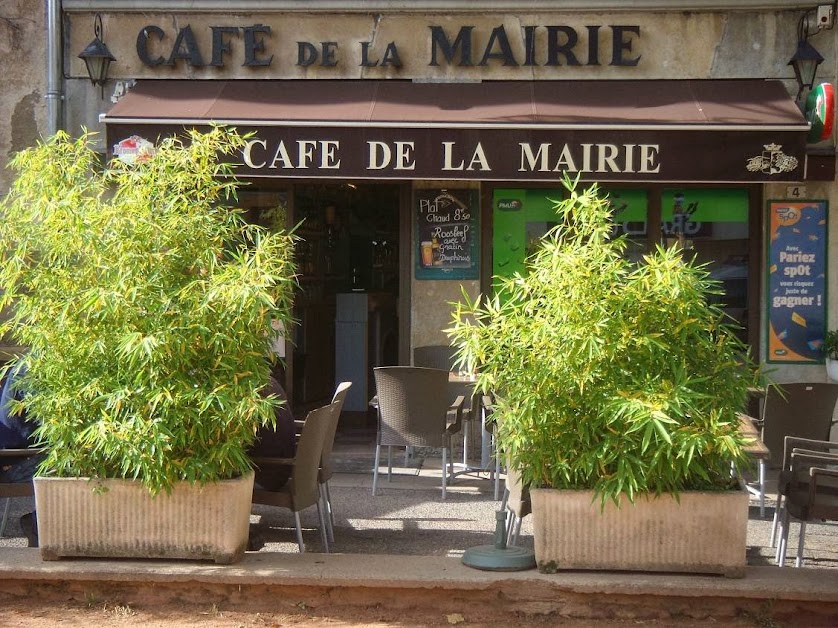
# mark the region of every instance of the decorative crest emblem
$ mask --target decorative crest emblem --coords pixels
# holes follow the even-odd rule
[[[122,140],[113,146],[113,155],[128,164],[144,161],[150,158],[154,155],[155,149],[154,145],[146,139],[136,135],[133,135],[128,138]]]
[[[782,146],[774,142],[764,146],[764,150],[761,155],[754,157],[748,159],[746,167],[748,171],[755,172],[759,171],[765,174],[773,175],[792,171],[796,169],[799,163],[797,158],[786,154],[782,152]]]

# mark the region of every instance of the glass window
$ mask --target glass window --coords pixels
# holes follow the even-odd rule
[[[614,234],[626,234],[630,242],[625,255],[635,263],[658,242],[664,246],[678,244],[699,263],[707,265],[712,277],[721,282],[725,294],[716,298],[728,315],[742,327],[741,338],[748,341],[749,267],[749,191],[745,188],[623,188],[602,186],[602,190],[611,201],[614,213]],[[539,188],[531,189],[497,188],[493,195],[493,275],[507,276],[524,271],[524,260],[540,237],[556,224],[553,202],[565,196],[562,188]]]
[[[693,255],[698,263],[707,264],[711,277],[721,282],[724,294],[715,300],[724,307],[725,312],[743,328],[742,339],[747,342],[749,274],[749,201],[748,190],[740,188],[703,189],[679,189],[669,188],[662,191],[661,231],[664,244],[680,243],[686,252]]]

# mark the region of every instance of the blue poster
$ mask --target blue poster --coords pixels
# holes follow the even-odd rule
[[[769,228],[770,238],[768,254],[768,362],[801,363],[823,363],[822,347],[826,326],[827,201],[769,201]]]

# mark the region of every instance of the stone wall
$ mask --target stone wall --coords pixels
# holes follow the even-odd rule
[[[47,115],[45,100],[46,86],[46,43],[45,0],[4,0],[0,5],[0,194],[5,194],[13,179],[13,174],[6,166],[15,152],[32,145],[42,134],[46,133]]]

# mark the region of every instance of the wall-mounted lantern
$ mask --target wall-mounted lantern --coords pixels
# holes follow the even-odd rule
[[[94,19],[94,32],[95,38],[78,56],[85,61],[89,78],[94,85],[99,85],[102,93],[102,97],[104,97],[104,85],[107,80],[108,71],[111,62],[116,60],[102,40],[103,29],[101,16],[97,13]]]
[[[799,89],[797,96],[799,102],[805,91],[811,91],[814,85],[818,66],[825,60],[816,49],[805,39],[799,41],[795,53],[789,62],[793,68]]]

